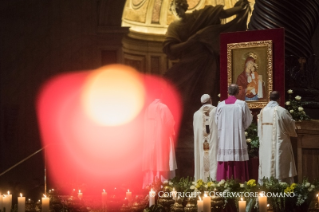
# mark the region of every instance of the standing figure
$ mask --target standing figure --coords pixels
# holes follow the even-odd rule
[[[209,179],[216,180],[217,162],[217,126],[215,122],[215,116],[216,108],[212,104],[212,100],[208,94],[204,94],[201,98],[202,107],[197,111],[195,112],[193,120],[194,140],[194,156],[195,172],[194,177],[195,181],[202,179],[205,183]]]
[[[276,90],[270,93],[270,102],[260,111],[258,122],[258,133],[260,145],[259,150],[259,181],[261,184],[264,177],[268,178],[273,177],[279,180],[290,184],[294,182],[293,177],[297,175],[293,152],[291,144],[290,137],[297,137],[295,130],[295,122],[289,112],[278,104],[280,101],[280,95]]]
[[[217,103],[217,97],[219,89],[219,37],[220,33],[236,31],[245,31],[249,7],[248,2],[242,1],[237,2],[234,8],[224,10],[222,5],[212,6],[207,6],[203,9],[195,11],[191,13],[186,13],[188,7],[187,0],[172,0],[171,5],[171,10],[178,19],[169,25],[163,45],[163,52],[171,59],[180,59],[177,63],[166,72],[165,77],[171,81],[179,90],[182,95],[184,103],[184,120],[191,121],[191,116],[200,106],[198,101],[203,93],[209,94],[213,99],[213,103]],[[236,18],[227,24],[221,25],[221,19],[229,17],[236,14]]]
[[[244,182],[249,180],[248,167],[248,160],[249,160],[246,141],[245,134],[245,130],[249,127],[251,123],[253,118],[248,106],[245,101],[239,100],[234,97],[239,93],[239,88],[237,84],[232,84],[228,87],[228,91],[229,97],[225,100],[218,104],[216,113],[215,118],[218,128],[218,153],[217,157],[218,161],[217,174],[217,180],[234,178]]]
[[[175,169],[177,169],[173,139],[174,133],[174,126],[175,122],[170,110],[165,104],[161,103],[160,99],[155,99],[147,108],[145,112],[144,123],[144,134],[143,153],[142,170],[144,173],[143,184],[143,188],[147,186],[153,182],[156,176],[163,181],[175,177]]]

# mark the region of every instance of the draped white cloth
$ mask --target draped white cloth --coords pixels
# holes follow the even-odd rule
[[[225,101],[218,103],[217,109],[215,117],[215,121],[218,127],[218,152],[217,159],[222,162],[229,161],[245,161],[249,160],[248,154],[245,134],[245,130],[249,127],[251,123],[253,118],[248,106],[245,101],[239,100],[237,99],[234,104],[226,104]]]
[[[175,169],[177,169],[173,137],[174,133],[174,119],[168,107],[164,104],[158,99],[156,99],[149,105],[145,112],[144,121],[144,130],[143,153],[142,169],[144,172],[143,187],[147,186],[153,182],[155,176],[164,181],[169,178],[175,176]]]
[[[277,102],[271,100],[268,105],[260,112],[258,120],[258,133],[260,145],[259,150],[259,183],[265,177],[269,178],[272,176],[280,180],[285,182],[292,183],[291,178],[297,175],[297,173],[291,144],[290,137],[296,137],[297,135],[295,131],[295,122],[292,118],[288,111],[284,108],[279,106]]]
[[[217,126],[214,120],[216,111],[216,107],[215,107],[210,104],[204,104],[199,110],[194,113],[193,121],[194,139],[194,175],[195,181],[202,179],[205,183],[209,177],[213,180],[216,180],[217,164],[217,149],[218,151],[217,144],[218,140],[217,139]],[[206,139],[209,144],[209,150],[205,151],[204,152],[203,145]],[[206,128],[206,124],[208,124],[210,131],[207,135]],[[205,121],[206,118],[208,118],[207,123]],[[207,112],[208,116],[205,115]]]

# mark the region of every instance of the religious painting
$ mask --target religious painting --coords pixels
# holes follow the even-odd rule
[[[228,85],[234,83],[239,86],[239,93],[237,97],[239,99],[247,102],[247,103],[250,108],[263,108],[268,103],[269,99],[269,94],[273,88],[273,75],[272,40],[266,40],[264,41],[259,41],[236,43],[231,43],[227,44],[227,73]]]

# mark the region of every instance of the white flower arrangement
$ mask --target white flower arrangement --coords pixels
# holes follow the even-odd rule
[[[290,101],[288,101],[284,104],[289,105],[290,105]]]
[[[247,141],[245,142],[250,143],[251,141],[251,139],[249,138],[245,140]]]
[[[218,95],[219,99],[221,95],[219,93]]]
[[[245,131],[245,136],[248,136],[248,132]]]
[[[299,112],[300,111],[303,111],[304,110],[303,107],[298,107]]]
[[[293,92],[294,91],[290,89],[286,92],[289,94],[292,94]]]
[[[301,96],[297,95],[295,98],[296,100],[300,101],[301,100]]]
[[[293,110],[288,111],[292,114],[293,112],[294,114],[294,110]]]

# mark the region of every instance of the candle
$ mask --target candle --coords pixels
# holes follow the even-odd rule
[[[128,205],[131,205],[132,201],[132,192],[130,192],[129,189],[126,193],[126,198],[128,202]]]
[[[244,202],[242,197],[241,199],[238,203],[239,208],[239,212],[245,212],[246,210],[246,202],[245,200]]]
[[[7,209],[6,207],[7,210],[5,211],[11,211],[12,205],[12,196],[8,190],[7,201]]]
[[[2,200],[3,198],[2,204],[2,208],[0,209],[6,208],[7,211],[8,205],[8,200],[7,195],[3,195],[3,196]]]
[[[205,192],[203,199],[203,211],[206,212],[210,212],[211,210],[211,200],[210,196],[207,195],[208,192]]]
[[[25,212],[25,197],[22,197],[22,195],[20,192],[20,197],[18,197],[18,212]]]
[[[264,196],[263,192],[261,192],[259,198],[258,196],[259,207],[259,211],[262,212],[266,212],[267,210],[267,198],[268,197]]]
[[[154,192],[152,188],[151,191],[149,193],[149,207],[152,207],[150,206],[155,205],[155,194],[156,196],[155,190]]]
[[[42,196],[42,212],[49,212],[50,210],[49,204],[50,206],[50,200],[45,194],[43,198]]]
[[[318,207],[319,205],[319,195],[317,193],[318,203]]]
[[[103,188],[102,197],[102,207],[106,207],[107,195],[107,191],[106,193],[104,189]]]
[[[3,208],[3,198],[0,192],[0,210],[4,209]]]
[[[199,196],[199,200],[197,200],[197,211],[199,212],[203,212],[203,201]]]
[[[176,200],[177,198],[177,192],[174,187],[172,193],[173,200]]]
[[[80,200],[82,199],[83,195],[81,192],[81,190],[79,190],[78,197]]]

